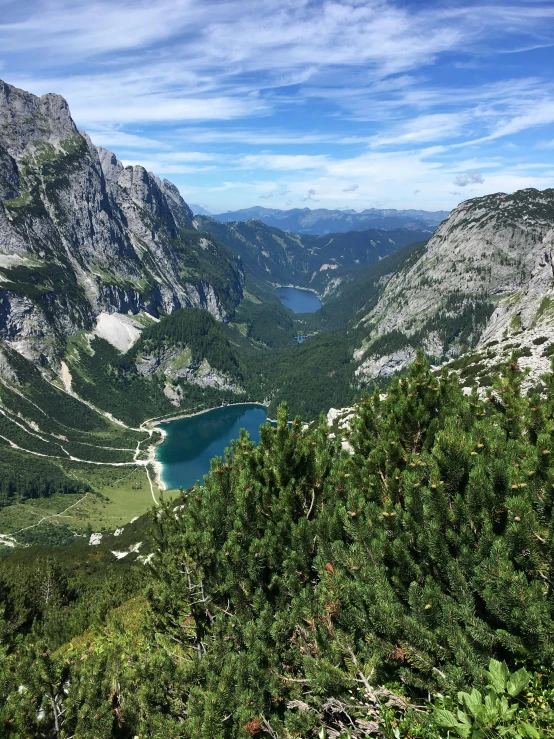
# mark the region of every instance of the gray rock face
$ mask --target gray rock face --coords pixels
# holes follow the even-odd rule
[[[371,356],[365,359],[355,371],[355,376],[360,380],[365,380],[389,377],[405,368],[414,360],[416,351],[411,347],[397,351],[389,355],[379,356]]]
[[[508,195],[500,193],[468,201],[459,205],[439,227],[418,259],[410,261],[390,279],[378,303],[364,320],[369,336],[353,357],[360,363],[356,374],[360,380],[367,381],[388,373],[393,362],[395,370],[404,369],[411,360],[415,348],[421,346],[430,354],[440,358],[457,356],[464,346],[505,339],[515,331],[524,332],[548,320],[553,281],[552,252],[554,245],[554,190],[540,191],[529,189]],[[395,351],[388,350],[388,344],[394,344]]]
[[[192,227],[192,213],[173,184],[158,178],[139,166],[125,168],[110,151],[94,146],[89,137],[76,129],[65,100],[56,94],[37,97],[0,81],[0,287],[3,302],[0,308],[0,336],[14,342],[26,342],[31,353],[34,338],[52,337],[48,358],[56,365],[65,339],[80,329],[90,329],[101,312],[170,312],[181,307],[201,307],[222,321],[242,296],[242,274],[239,263],[223,248],[211,242],[209,259],[201,255],[204,250]],[[210,266],[218,264],[231,288],[222,296],[211,283]],[[25,261],[14,266],[9,260],[16,254]]]
[[[97,147],[100,164],[104,177],[109,186],[117,185],[120,176],[124,170],[122,163],[117,160],[115,154],[101,147]]]
[[[48,94],[38,97],[12,86],[0,80],[0,139],[10,155],[16,159],[36,142],[43,141],[54,144],[61,139],[69,138],[76,133],[76,128],[70,114],[69,107],[63,97],[55,94]]]
[[[172,346],[160,352],[136,356],[136,368],[139,373],[145,376],[152,376],[157,373],[161,373],[165,376],[177,382],[182,380],[201,387],[234,392],[240,394],[245,391],[230,377],[211,367],[207,361],[194,361],[186,347],[178,346]],[[183,395],[178,386],[168,385],[164,392],[171,402],[178,405],[177,398]]]

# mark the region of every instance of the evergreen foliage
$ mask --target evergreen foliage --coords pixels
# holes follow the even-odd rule
[[[144,329],[139,339],[132,348],[120,361],[120,367],[132,369],[137,356],[141,354],[159,353],[168,347],[188,347],[191,351],[191,362],[200,364],[204,358],[209,362],[210,366],[232,376],[239,375],[238,362],[220,325],[209,312],[196,308],[176,310],[161,321]]]
[[[438,739],[450,735],[470,739],[506,736],[539,739],[553,735],[554,603],[552,596],[554,375],[545,378],[546,396],[521,393],[522,373],[514,358],[487,398],[465,394],[455,374],[434,376],[420,354],[406,377],[394,380],[385,398],[376,393],[361,398],[348,435],[351,454],[323,421],[305,430],[299,417],[289,424],[286,406],[279,409],[276,428],[265,424],[257,447],[244,432],[222,459],[215,459],[203,484],[191,487],[177,504],[165,504],[155,517],[157,556],[143,596],[132,585],[101,598],[102,609],[90,617],[54,624],[47,607],[23,606],[10,570],[0,570],[0,598],[4,604],[3,718],[9,736],[150,737],[236,739],[249,737],[360,737],[379,733],[389,739]],[[78,574],[59,573],[54,603],[58,614],[82,612]]]
[[[47,497],[55,493],[82,493],[91,490],[89,486],[68,475],[52,461],[38,457],[29,459],[29,455],[11,449],[3,443],[0,447],[0,508],[13,502],[21,502],[27,499]]]

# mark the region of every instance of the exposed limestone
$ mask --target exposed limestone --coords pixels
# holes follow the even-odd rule
[[[386,378],[400,371],[409,365],[415,357],[416,351],[410,347],[384,356],[370,356],[361,363],[355,371],[355,376],[360,382],[367,381],[378,378]]]
[[[182,389],[178,386],[173,386],[167,383],[164,385],[163,392],[164,394],[170,401],[175,407],[179,407],[182,399]]]
[[[60,375],[66,389],[71,394],[72,381],[72,377],[69,369],[66,363],[63,360],[61,363]]]
[[[149,376],[159,373],[172,380],[175,384],[166,384],[163,391],[173,405],[177,406],[181,403],[182,392],[177,383],[181,380],[197,385],[203,388],[211,388],[243,394],[244,390],[228,376],[211,367],[207,360],[198,361],[193,360],[191,351],[187,347],[173,346],[157,352],[137,357],[136,364],[137,371],[142,375]]]
[[[97,324],[94,332],[96,336],[104,339],[121,352],[124,353],[132,346],[139,337],[143,326],[137,321],[128,316],[115,313],[110,314],[102,313],[97,318]]]
[[[354,353],[354,359],[358,364],[356,375],[360,381],[366,382],[404,370],[413,359],[415,349],[421,345],[428,355],[442,358],[458,356],[465,345],[482,345],[492,340],[502,342],[516,331],[528,332],[544,323],[543,333],[552,333],[549,307],[552,300],[552,255],[554,236],[554,190],[540,191],[529,189],[509,195],[500,193],[464,202],[438,228],[421,257],[411,260],[390,278],[377,304],[361,322],[367,326],[368,337]],[[529,340],[521,339],[520,345],[533,347],[532,340],[538,337],[535,332]],[[390,344],[402,345],[394,351],[386,351],[388,335]],[[545,363],[537,361],[537,368]]]
[[[0,81],[0,337],[9,341],[27,356],[36,360],[41,353],[53,369],[59,369],[64,340],[81,330],[91,330],[103,314],[169,313],[180,307],[201,307],[220,320],[226,320],[228,307],[241,299],[243,277],[239,266],[214,242],[194,233],[191,212],[173,183],[158,178],[139,166],[125,168],[110,151],[95,146],[87,135],[76,129],[65,100],[56,94],[37,97]],[[206,265],[212,261],[226,272],[226,296],[219,295],[207,276],[190,268],[201,253]],[[116,331],[119,350],[132,339],[120,337],[120,328],[106,324],[106,339]],[[101,317],[99,332],[103,333],[105,318]]]

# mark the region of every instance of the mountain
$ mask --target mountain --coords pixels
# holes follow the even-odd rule
[[[160,435],[144,428],[149,421],[239,401],[265,402],[272,418],[282,400],[309,422],[331,407],[349,406],[360,391],[375,384],[385,387],[394,373],[404,371],[420,346],[437,366],[444,362],[467,383],[487,387],[515,349],[521,366],[530,370],[527,385],[538,382],[554,353],[554,304],[552,260],[554,225],[554,190],[497,194],[461,203],[430,237],[426,228],[369,229],[320,235],[290,233],[256,219],[225,223],[192,212],[173,185],[137,166],[124,168],[112,153],[96,146],[76,128],[64,100],[56,95],[34,96],[3,83],[0,87],[0,473],[0,517],[7,506],[18,521],[2,531],[31,531],[25,504],[15,515],[13,503],[35,497],[47,499],[57,515],[67,504],[55,495],[90,496],[79,526],[88,520],[121,521],[120,494],[129,496],[131,511],[138,503],[113,465],[129,466],[145,494],[138,508],[145,511],[155,490],[148,464]],[[273,287],[288,283],[318,291],[324,306],[314,314],[296,315],[282,305]],[[100,499],[106,500],[106,518],[97,514]]]
[[[554,275],[553,268],[554,190],[525,190],[508,195],[500,193],[462,203],[427,243],[408,246],[365,268],[337,272],[325,289],[322,308],[314,314],[297,318],[297,325],[308,338],[299,348],[285,348],[265,371],[273,391],[272,411],[280,400],[286,399],[293,410],[311,419],[328,404],[339,407],[351,404],[348,398],[375,384],[386,389],[394,374],[405,371],[421,346],[438,368],[442,365],[460,375],[464,386],[490,387],[500,370],[511,362],[512,351],[518,352],[518,365],[528,373],[523,379],[524,388],[534,387],[549,369],[554,350]]]
[[[391,277],[375,307],[359,320],[365,327],[365,337],[355,354],[358,380],[366,382],[404,368],[413,357],[417,347],[423,346],[427,354],[438,359],[455,358],[468,347],[489,345],[488,358],[480,368],[488,378],[491,368],[512,349],[523,349],[530,357],[521,359],[522,365],[530,368],[535,379],[550,366],[547,351],[554,339],[554,304],[552,254],[554,235],[554,189],[542,191],[527,189],[509,195],[499,193],[467,201],[458,206],[437,230],[418,259],[407,263]]]
[[[417,231],[425,231],[429,236],[448,215],[448,211],[437,211],[378,209],[369,209],[359,212],[352,210],[336,210],[304,208],[300,209],[282,210],[255,206],[255,207],[213,215],[214,219],[223,222],[247,221],[255,218],[270,226],[276,227],[284,231],[301,234],[321,235],[371,229],[393,230],[401,228]]]
[[[236,257],[227,248],[199,234],[192,226],[192,212],[171,182],[157,178],[140,166],[124,167],[110,151],[94,146],[87,135],[77,131],[65,99],[53,94],[37,97],[0,81],[0,338],[7,339],[24,354],[58,368],[68,338],[81,330],[93,329],[100,315],[145,312],[155,317],[182,307],[201,307],[222,321],[232,313],[242,297],[242,271]]]
[[[323,291],[327,285],[341,270],[362,267],[377,261],[410,243],[427,240],[429,233],[402,228],[388,231],[377,229],[317,236],[289,233],[265,224],[258,219],[228,223],[222,223],[212,218],[197,216],[194,223],[203,231],[210,234],[229,247],[240,256],[246,272],[261,279],[269,279],[274,283],[293,284]]]
[[[192,202],[189,206],[191,210],[194,215],[201,215],[210,216],[213,214],[212,213],[201,206],[200,205],[192,204]]]

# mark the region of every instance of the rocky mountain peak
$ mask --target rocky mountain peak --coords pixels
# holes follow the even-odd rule
[[[545,319],[552,289],[551,246],[554,223],[554,188],[541,191],[530,188],[510,194],[498,193],[462,202],[439,227],[418,259],[410,261],[390,279],[378,303],[364,319],[368,329],[368,339],[355,355],[361,362],[357,375],[366,380],[386,374],[391,366],[396,371],[403,369],[410,360],[416,347],[423,346],[428,354],[440,358],[457,356],[463,347],[477,344],[482,336],[499,342],[516,330],[525,330]]]
[[[211,242],[210,255],[205,254],[200,236],[186,234],[192,230],[192,213],[173,184],[158,178],[139,165],[124,168],[111,151],[95,146],[87,135],[77,131],[64,98],[51,94],[38,97],[0,81],[0,329],[0,338],[8,339],[30,358],[43,354],[56,365],[66,339],[80,330],[93,328],[97,317],[103,313],[171,312],[179,307],[201,307],[223,320],[242,296],[240,265],[224,247]],[[220,281],[221,293],[216,292],[211,279]]]
[[[54,145],[58,144],[62,140],[74,136],[77,130],[70,113],[68,104],[62,96],[53,93],[49,93],[39,97],[8,84],[0,80],[0,138],[4,146],[10,155],[16,157],[21,156],[30,145],[37,141],[47,142]]]
[[[98,154],[102,171],[107,182],[117,184],[120,176],[124,168],[122,163],[116,158],[115,154],[101,147],[96,147]]]

